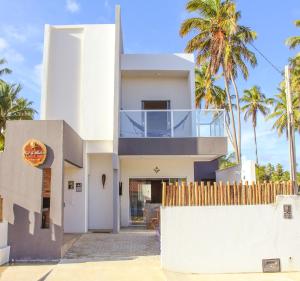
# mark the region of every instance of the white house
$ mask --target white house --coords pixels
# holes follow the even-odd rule
[[[160,197],[161,180],[194,180],[194,161],[211,161],[227,153],[227,142],[223,130],[223,112],[195,110],[194,97],[194,57],[190,54],[124,54],[123,49],[123,41],[119,7],[117,8],[115,24],[60,26],[46,26],[45,31],[43,84],[41,114],[41,120],[65,120],[79,135],[84,141],[84,168],[77,168],[69,163],[65,163],[65,187],[64,232],[85,232],[91,229],[113,229],[117,231],[120,225],[127,226],[142,216],[143,198],[137,203],[136,195],[143,197],[142,190],[135,186],[147,186],[151,191],[154,203],[159,203]],[[71,180],[83,182],[83,193],[77,193],[73,190],[68,190],[68,183]],[[103,188],[102,181],[102,174],[106,174],[106,181]],[[119,185],[123,194],[119,197]]]
[[[17,259],[56,258],[60,256],[64,233],[81,233],[93,230],[101,230],[118,232],[120,227],[145,223],[145,213],[160,205],[162,181],[214,180],[217,167],[217,159],[227,153],[227,139],[224,134],[224,116],[221,110],[200,110],[195,108],[194,95],[194,56],[189,54],[124,54],[123,41],[119,7],[116,7],[115,24],[56,26],[46,25],[45,30],[41,109],[41,121],[19,121],[7,122],[6,147],[0,158],[0,194],[4,200],[4,217],[8,222],[8,242],[11,246],[11,257]]]

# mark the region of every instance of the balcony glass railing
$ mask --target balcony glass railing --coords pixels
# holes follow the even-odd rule
[[[120,138],[149,138],[153,137],[162,138],[166,138],[197,137],[220,137],[224,136],[224,110],[204,109],[199,109],[195,110],[120,110]]]

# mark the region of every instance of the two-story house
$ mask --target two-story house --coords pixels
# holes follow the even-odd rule
[[[123,41],[119,7],[116,8],[115,24],[56,26],[46,25],[45,30],[41,114],[41,121],[17,121],[8,123],[6,148],[0,159],[0,193],[7,202],[4,213],[10,224],[9,240],[12,245],[12,254],[16,259],[28,256],[33,258],[58,257],[64,233],[80,233],[92,230],[112,230],[117,233],[120,227],[145,223],[145,210],[160,204],[162,182],[189,181],[212,179],[206,174],[213,174],[216,169],[215,160],[227,153],[227,139],[224,134],[224,111],[196,109],[194,98],[194,57],[190,54],[124,54]],[[21,158],[22,147],[29,139],[28,151],[22,157],[29,157],[44,144],[47,149],[47,161],[33,168]],[[27,246],[20,246],[17,240],[21,234],[23,243],[28,238]],[[40,238],[44,246],[37,246]],[[1,176],[10,172],[10,178]]]

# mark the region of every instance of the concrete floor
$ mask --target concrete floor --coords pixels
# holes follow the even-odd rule
[[[95,233],[82,235],[72,246],[60,263],[56,264],[47,263],[41,264],[20,264],[0,267],[0,281],[31,281],[35,280],[42,281],[64,281],[68,280],[77,281],[120,281],[124,280],[133,281],[164,281],[168,280],[181,281],[236,281],[277,281],[300,280],[300,273],[258,274],[224,274],[214,275],[182,274],[170,272],[162,270],[160,266],[159,245],[159,240],[154,232],[128,229],[118,234],[103,234]]]

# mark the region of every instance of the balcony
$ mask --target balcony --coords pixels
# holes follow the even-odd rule
[[[224,137],[224,110],[201,109],[196,110],[120,110],[120,138],[170,138],[213,137]]]
[[[208,110],[200,109],[198,110],[120,110],[120,117],[119,152],[119,155],[185,155],[196,156],[204,161],[209,161],[217,158],[227,153],[227,138],[224,134],[224,110]]]

